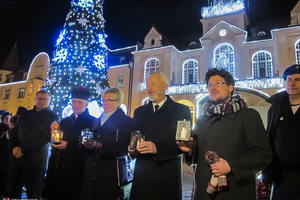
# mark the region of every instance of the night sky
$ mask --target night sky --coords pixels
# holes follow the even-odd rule
[[[144,38],[154,24],[162,34],[168,37],[178,36],[202,31],[200,20],[201,18],[201,7],[208,5],[208,0],[105,0],[104,5],[105,31],[108,36],[106,43],[109,49],[114,49],[134,45],[138,41],[143,43]],[[71,0],[0,0],[0,67],[16,42],[18,48],[19,64],[30,64],[32,60],[39,52],[44,51],[52,58],[52,53],[55,49],[54,44],[65,22],[65,18],[70,9]],[[250,0],[248,10],[251,25],[261,22],[271,22],[283,18],[289,19],[291,10],[299,0]]]

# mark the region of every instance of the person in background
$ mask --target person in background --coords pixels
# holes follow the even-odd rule
[[[121,200],[120,193],[120,189],[119,185],[123,185],[127,183],[127,149],[129,142],[132,128],[131,123],[131,118],[127,116],[120,107],[121,103],[123,102],[124,96],[123,92],[117,88],[110,88],[103,91],[101,98],[104,111],[100,118],[96,119],[93,126],[94,139],[88,139],[84,144],[87,149],[90,149],[89,156],[87,163],[83,187],[82,189],[81,200]]]
[[[253,109],[247,108],[246,102],[237,94],[234,95],[234,80],[231,74],[223,69],[212,68],[208,70],[205,76],[209,95],[209,100],[206,101],[204,107],[204,115],[199,116],[192,132],[194,145],[192,141],[189,142],[177,141],[178,146],[186,153],[185,159],[188,164],[197,164],[195,175],[195,189],[194,200],[235,200],[239,199],[244,200],[252,200],[256,199],[256,173],[266,167],[271,161],[272,157],[272,153],[262,121],[258,112]]]
[[[154,72],[149,75],[146,82],[147,87],[146,90],[148,96],[151,101],[146,105],[141,106],[134,111],[133,124],[134,130],[138,130],[145,135],[145,141],[138,144],[138,154],[136,157],[136,162],[133,179],[130,200],[164,200],[168,199],[177,200],[182,200],[182,152],[175,143],[177,124],[179,120],[187,119],[191,121],[191,115],[189,107],[175,102],[167,95],[165,95],[165,92],[168,87],[168,81],[165,75],[160,72]]]
[[[9,112],[4,112],[6,113],[2,114],[1,119],[2,123],[0,123],[0,198],[7,197],[8,188],[8,174],[10,165],[11,153],[9,150],[8,146],[9,142],[9,125],[12,114]]]
[[[0,124],[2,122],[1,118],[2,114],[6,113],[6,110],[0,110]]]
[[[269,183],[273,184],[272,193],[272,200],[280,200],[285,199],[292,200],[296,200],[300,199],[300,122],[300,113],[299,109],[300,105],[300,64],[294,64],[286,69],[283,74],[283,78],[286,82],[286,91],[281,92],[274,95],[267,99],[266,101],[272,104],[268,112],[268,122],[267,131],[273,152],[274,156],[271,164],[267,168],[262,171],[262,181],[265,183]]]
[[[80,142],[81,131],[87,128],[90,129],[95,118],[89,114],[87,107],[88,107],[88,100],[90,97],[90,91],[81,85],[71,90],[72,98],[72,107],[73,113],[72,115],[61,120],[61,122],[54,121],[51,125],[52,130],[58,129],[63,131],[63,138],[60,142],[60,144],[52,144],[52,151],[49,163],[47,174],[43,191],[43,199],[60,200],[72,199],[73,200],[79,199],[83,180],[86,160],[85,152],[81,148]]]
[[[35,105],[32,110],[24,111],[20,116],[19,121],[11,131],[10,135],[11,135],[9,142],[13,157],[11,163],[11,168],[9,174],[9,186],[8,197],[11,199],[20,199],[22,195],[22,189],[25,184],[27,199],[41,199],[41,195],[48,156],[48,151],[50,143],[51,131],[50,126],[52,122],[58,120],[58,115],[53,112],[49,109],[50,100],[50,93],[44,90],[41,90],[36,93],[35,99]]]

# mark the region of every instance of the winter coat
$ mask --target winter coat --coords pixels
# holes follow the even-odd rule
[[[204,115],[199,117],[192,132],[195,141],[195,145],[192,157],[186,157],[186,161],[197,164],[195,176],[195,189],[194,200],[208,200],[212,199],[219,200],[234,200],[238,199],[245,200],[252,200],[256,199],[256,173],[258,172],[269,164],[272,158],[272,153],[262,121],[258,112],[253,109],[245,108],[229,115],[225,115],[208,117]],[[206,192],[207,187],[212,175],[212,171],[209,165],[205,160],[205,155],[207,151],[213,151],[217,153],[219,157],[225,159],[228,163],[232,171],[227,176],[228,186],[220,191],[210,195]],[[189,160],[193,157],[193,161]]]
[[[154,113],[152,102],[150,102],[146,105],[140,107],[135,110],[133,120],[133,125],[135,130],[140,130],[145,136],[145,140],[153,142],[156,146],[157,152],[156,154],[141,154],[137,156],[130,198],[130,200],[164,200],[168,199],[177,200],[182,200],[182,152],[176,144],[175,135],[176,137],[177,122],[184,119],[191,120],[191,114],[189,109],[187,106],[174,102],[168,95],[167,100],[158,111]]]
[[[19,119],[19,121],[11,131],[10,134],[10,150],[18,146],[21,148],[23,155],[22,157],[18,159],[13,156],[12,162],[15,163],[22,164],[34,167],[42,168],[46,169],[49,148],[51,135],[51,130],[50,126],[53,121],[58,121],[58,115],[54,113],[54,112],[47,108],[37,111],[34,105],[34,109],[23,112]]]
[[[51,199],[52,200],[60,200],[70,199],[74,200],[79,199],[84,175],[86,159],[85,153],[82,148],[80,143],[81,131],[82,130],[87,128],[91,129],[93,121],[95,118],[88,113],[88,109],[82,113],[76,119],[74,113],[69,117],[64,118],[60,123],[60,128],[63,132],[63,140],[68,142],[66,149],[62,150],[52,147],[51,157],[50,157],[48,169],[43,192],[43,196]]]
[[[3,123],[0,123],[0,173],[7,173],[9,170],[9,163],[12,155],[10,151],[9,150],[8,143],[9,145],[9,138],[8,136],[9,126]]]
[[[119,175],[120,185],[127,183],[127,162],[126,158],[127,152],[127,148],[129,144],[132,127],[131,124],[131,118],[125,115],[122,109],[118,108],[105,122],[102,126],[101,123],[101,117],[95,120],[93,127],[94,136],[95,140],[102,143],[102,147],[99,151],[93,150],[90,153],[88,157],[84,181],[80,200],[96,200],[100,199],[107,200],[118,200],[120,196],[118,182],[118,177]],[[117,162],[119,165],[117,168]]]
[[[278,93],[270,97],[266,101],[272,104],[268,112],[268,121],[267,132],[273,152],[273,159],[271,163],[267,168],[262,171],[262,181],[265,183],[271,183],[275,181],[280,182],[283,177],[284,171],[289,172],[296,173],[294,172],[300,173],[300,160],[296,158],[300,158],[300,146],[299,148],[300,140],[299,134],[300,128],[300,112],[299,108],[296,113],[293,114],[289,100],[289,95],[285,90],[284,92]]]

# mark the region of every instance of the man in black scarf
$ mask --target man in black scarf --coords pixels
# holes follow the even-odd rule
[[[248,108],[243,99],[238,95],[234,95],[234,80],[230,73],[222,69],[213,68],[208,70],[205,77],[210,99],[204,104],[204,114],[198,118],[193,131],[193,142],[177,142],[180,148],[186,152],[186,160],[188,164],[197,164],[195,179],[196,184],[195,191],[194,200],[205,200],[214,199],[219,200],[236,199],[251,200],[256,199],[255,174],[265,167],[270,163],[272,156],[271,150],[261,118],[258,112],[252,109]],[[210,158],[217,162],[209,162]],[[211,156],[217,157],[211,158]]]

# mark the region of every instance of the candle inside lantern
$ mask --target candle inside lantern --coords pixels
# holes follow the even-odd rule
[[[63,132],[59,130],[55,130],[51,131],[51,142],[54,143],[59,143],[63,136]]]
[[[187,136],[187,131],[185,127],[182,127],[181,134],[181,138],[186,138]]]

